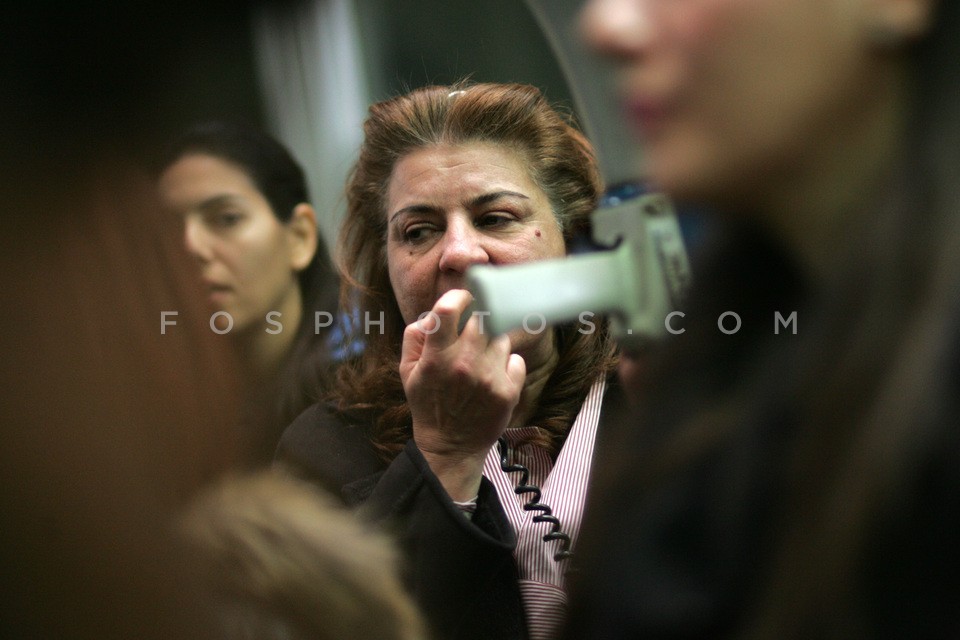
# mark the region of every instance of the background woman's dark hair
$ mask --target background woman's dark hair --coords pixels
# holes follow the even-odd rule
[[[167,147],[159,163],[159,173],[182,157],[192,154],[205,154],[226,160],[242,169],[269,203],[276,218],[284,224],[289,223],[297,204],[310,202],[304,171],[286,148],[274,138],[255,128],[238,123],[214,121],[197,125],[184,133]],[[326,343],[330,326],[316,330],[314,313],[325,312],[337,317],[339,281],[324,239],[318,230],[318,247],[312,260],[298,275],[304,313],[291,352],[278,379],[280,394],[278,398],[279,425],[284,426],[290,423],[302,410],[319,399],[332,382],[332,369]]]
[[[340,232],[338,261],[344,278],[340,304],[359,307],[358,331],[365,331],[365,317],[377,321],[383,313],[384,322],[364,334],[365,354],[350,366],[341,368],[335,395],[341,409],[368,409],[376,416],[375,441],[386,459],[396,454],[411,435],[409,413],[398,372],[398,365],[404,325],[387,272],[385,195],[394,166],[403,157],[416,149],[433,145],[484,142],[504,146],[523,155],[534,181],[547,195],[566,242],[589,227],[589,216],[599,199],[601,182],[590,142],[567,119],[551,107],[537,88],[518,84],[463,84],[427,87],[372,105],[364,127],[365,139],[347,185],[347,215]],[[560,327],[557,332],[560,361],[547,384],[531,423],[542,428],[537,443],[557,452],[591,385],[599,376],[610,371],[614,363],[613,348],[605,323],[598,321],[596,332],[580,333],[575,325]]]

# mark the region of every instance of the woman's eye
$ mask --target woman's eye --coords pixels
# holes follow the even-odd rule
[[[433,227],[425,224],[410,225],[402,231],[402,237],[405,242],[412,243],[416,243],[421,242],[427,239],[433,231]]]
[[[494,229],[507,225],[516,219],[510,214],[502,212],[486,213],[477,219],[476,226],[481,228]]]
[[[212,225],[219,228],[228,228],[236,226],[243,218],[242,214],[234,212],[222,212],[212,215],[209,219]]]

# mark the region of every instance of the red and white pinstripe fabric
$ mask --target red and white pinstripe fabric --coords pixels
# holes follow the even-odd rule
[[[566,607],[565,575],[567,560],[558,562],[553,559],[561,541],[544,542],[542,537],[551,531],[550,523],[535,523],[531,520],[538,513],[525,511],[521,507],[530,500],[531,495],[517,496],[514,490],[520,478],[520,473],[506,473],[501,470],[498,449],[495,445],[485,460],[484,475],[494,484],[507,516],[518,535],[518,544],[515,553],[520,575],[520,586],[529,625],[531,640],[547,640],[555,637],[564,619]],[[575,549],[580,527],[605,384],[602,378],[591,388],[554,465],[549,455],[541,449],[525,445],[518,450],[513,444],[536,427],[508,429],[505,436],[510,446],[508,461],[526,466],[530,472],[529,482],[542,489],[541,503],[549,505],[561,524],[561,531],[572,537],[571,549]]]

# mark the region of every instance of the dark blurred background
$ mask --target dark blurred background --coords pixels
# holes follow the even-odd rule
[[[361,137],[360,126],[368,103],[425,83],[448,83],[468,75],[478,81],[519,81],[539,84],[553,100],[568,101],[566,90],[543,39],[523,4],[516,0],[464,0],[168,1],[147,3],[112,0],[61,2],[6,2],[0,18],[0,362],[0,637],[93,639],[205,637],[202,611],[192,593],[180,550],[167,534],[171,517],[198,488],[233,467],[238,459],[236,368],[222,340],[188,317],[209,317],[181,242],[178,222],[160,209],[149,170],[151,158],[168,139],[196,121],[218,118],[258,123],[289,144],[307,171],[328,243],[334,242],[344,180]],[[164,337],[159,334],[159,310],[181,310],[180,331]]]
[[[103,145],[119,146],[147,163],[158,146],[196,121],[223,118],[261,125],[289,145],[307,170],[313,195],[322,212],[321,227],[331,245],[342,209],[341,187],[360,139],[360,128],[367,104],[428,83],[450,83],[467,76],[477,81],[516,81],[538,85],[552,101],[572,108],[570,94],[547,44],[522,0],[250,0],[241,3],[210,0],[139,3],[112,1],[67,3],[44,1],[8,3],[3,12],[0,43],[0,112],[4,130],[2,167],[7,176],[30,174],[34,162],[70,170],[75,153]]]

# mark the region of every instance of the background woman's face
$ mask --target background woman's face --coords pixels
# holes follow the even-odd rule
[[[291,245],[288,228],[276,218],[268,202],[240,167],[215,156],[192,153],[181,158],[167,168],[160,178],[160,193],[166,207],[183,219],[185,247],[199,262],[203,280],[211,302],[216,308],[231,313],[237,331],[263,321],[268,312],[287,308],[284,303],[297,293],[296,271],[291,266]]]
[[[582,28],[590,45],[620,62],[619,84],[625,108],[645,147],[650,175],[657,184],[677,197],[749,206],[761,201],[763,189],[782,189],[780,182],[802,165],[808,168],[819,160],[818,145],[830,144],[832,133],[843,127],[857,127],[880,84],[871,71],[875,59],[867,42],[868,20],[867,0],[590,0],[582,16]]]
[[[547,196],[532,179],[523,156],[512,149],[488,143],[469,143],[460,145],[440,145],[418,149],[399,159],[392,172],[386,197],[388,271],[391,283],[404,321],[409,324],[431,309],[438,298],[449,289],[464,288],[466,268],[475,264],[513,264],[565,255],[565,243]],[[539,337],[534,335],[512,335],[514,351],[521,352]]]

